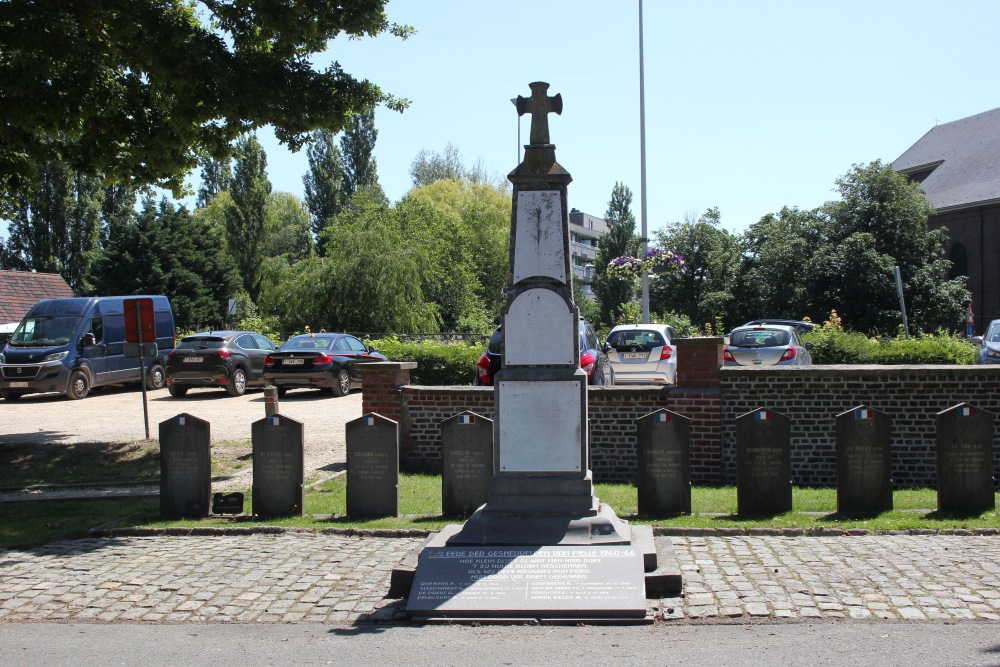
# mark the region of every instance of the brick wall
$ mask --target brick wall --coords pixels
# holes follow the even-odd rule
[[[816,366],[803,368],[724,368],[720,371],[722,404],[722,480],[733,485],[736,479],[735,442],[735,419],[762,406],[791,418],[792,482],[799,485],[836,485],[835,419],[838,414],[862,404],[886,413],[892,419],[892,477],[897,488],[936,485],[936,413],[965,402],[1000,415],[1000,367],[976,366]],[[1000,442],[994,432],[994,476],[1000,480]]]
[[[398,422],[402,419],[400,393],[401,388],[410,383],[410,371],[418,366],[415,362],[374,362],[359,365],[362,375],[363,392],[362,401],[362,414],[376,413]]]

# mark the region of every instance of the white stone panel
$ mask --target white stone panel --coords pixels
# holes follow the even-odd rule
[[[520,294],[511,305],[503,321],[505,345],[504,363],[507,367],[527,365],[574,365],[580,363],[575,357],[574,337],[579,329],[574,321],[574,313],[562,297],[549,289],[533,289]]]
[[[499,463],[501,472],[576,472],[582,470],[582,432],[583,414],[580,382],[542,381],[500,381],[499,386]]]
[[[516,223],[513,283],[535,276],[551,277],[565,284],[567,280],[563,222],[560,191],[523,191],[518,193]]]

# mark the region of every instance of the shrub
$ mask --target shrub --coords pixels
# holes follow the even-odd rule
[[[391,361],[417,361],[417,368],[411,371],[411,382],[416,385],[442,386],[457,385],[471,385],[475,376],[476,362],[485,349],[485,342],[477,343],[456,342],[444,343],[425,341],[421,342],[401,340],[397,336],[365,342],[375,347]]]
[[[931,334],[918,333],[908,339],[900,335],[893,339],[874,339],[857,332],[848,332],[843,329],[835,311],[823,327],[803,336],[803,342],[814,344],[811,353],[815,364],[864,364],[887,365],[942,364],[976,364],[976,348],[961,337],[942,331]]]

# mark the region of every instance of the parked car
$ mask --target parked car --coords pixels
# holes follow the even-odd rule
[[[780,319],[758,319],[745,323],[742,327],[773,324],[776,325],[790,326],[794,328],[801,334],[808,333],[819,326],[815,323],[809,321]]]
[[[676,350],[670,342],[677,337],[675,330],[667,324],[630,324],[615,326],[609,334],[604,348],[614,372],[616,384],[674,384],[676,380]]]
[[[592,326],[585,319],[579,318],[580,349],[580,366],[588,375],[588,384],[599,386],[613,386],[615,382],[615,374]],[[477,361],[476,375],[474,385],[492,385],[494,376],[501,368],[501,347],[503,338],[501,328],[498,326],[491,337],[486,350]]]
[[[184,397],[191,387],[213,387],[224,388],[230,396],[243,396],[248,386],[264,385],[264,360],[267,355],[276,350],[276,346],[266,337],[259,333],[247,331],[208,331],[184,337],[167,357],[166,368],[166,379],[169,392],[173,397]]]
[[[340,333],[311,333],[290,337],[278,350],[267,355],[264,361],[264,379],[276,386],[279,395],[284,395],[288,389],[301,388],[316,388],[327,389],[337,396],[345,396],[353,388],[360,388],[362,380],[359,366],[364,363],[386,361],[386,357],[354,336]]]
[[[161,295],[63,298],[42,300],[32,306],[15,330],[0,355],[0,396],[11,402],[28,393],[59,392],[71,399],[84,399],[92,388],[107,385],[140,382],[144,376],[139,357],[126,354],[126,330],[135,319],[126,324],[125,303],[148,300],[152,307],[152,320],[143,343],[156,344],[156,354],[144,357],[147,388],[153,390],[165,387],[164,366],[167,352],[173,349],[175,342],[174,320],[169,300]]]
[[[729,342],[723,348],[724,366],[743,366],[812,365],[812,360],[810,351],[812,344],[803,344],[796,329],[791,326],[768,324],[738,327],[729,333]]]
[[[979,364],[1000,364],[1000,320],[992,320],[988,326],[985,335],[980,337],[975,337],[970,340],[980,346],[977,355],[977,360]]]

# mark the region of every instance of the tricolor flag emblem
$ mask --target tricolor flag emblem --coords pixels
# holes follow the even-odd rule
[[[475,420],[473,416],[468,414],[458,415],[458,424],[462,425],[466,425],[473,424]]]
[[[184,415],[179,415],[176,419],[176,425],[180,426],[184,426],[188,425],[188,421],[186,416]]]
[[[860,420],[868,420],[873,418],[872,410],[867,408],[861,408],[854,411],[855,419]]]
[[[755,413],[754,420],[767,420],[771,419],[771,413],[766,410],[760,410]]]
[[[378,424],[378,419],[373,416],[364,416],[362,422],[364,426],[374,426]]]
[[[283,423],[283,418],[278,415],[273,415],[268,418],[267,424],[270,426],[281,426]]]
[[[671,416],[667,413],[661,412],[656,414],[655,421],[658,422],[671,422]]]
[[[962,406],[959,410],[959,415],[963,417],[972,417],[975,413],[975,409],[970,406]]]

